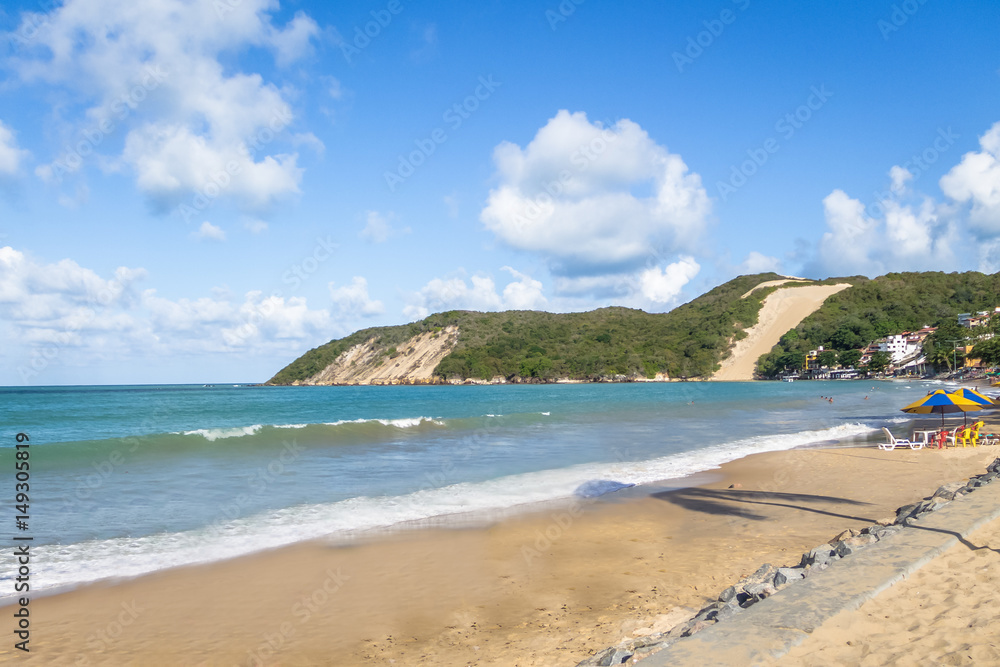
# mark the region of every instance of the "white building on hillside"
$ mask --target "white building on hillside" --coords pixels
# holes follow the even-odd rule
[[[886,337],[878,342],[878,350],[889,353],[892,363],[897,363],[908,357],[915,355],[921,350],[921,343],[919,339],[908,334],[894,335]]]

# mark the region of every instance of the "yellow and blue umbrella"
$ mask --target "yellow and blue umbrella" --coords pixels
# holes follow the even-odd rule
[[[969,412],[984,409],[985,405],[960,395],[950,394],[942,390],[937,390],[901,409],[904,412],[915,414],[924,414],[941,413],[943,427],[945,413]]]
[[[967,399],[980,404],[987,408],[997,406],[994,400],[975,390],[967,387],[964,387],[950,393],[950,395]]]
[[[989,408],[996,407],[996,403],[990,398],[973,389],[967,387],[963,387],[950,393],[949,395],[961,397],[982,405],[984,409]]]

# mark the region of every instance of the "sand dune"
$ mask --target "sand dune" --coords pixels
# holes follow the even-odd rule
[[[712,376],[711,380],[736,381],[752,380],[756,361],[763,354],[769,352],[785,333],[796,326],[809,315],[819,308],[829,296],[851,286],[844,283],[832,285],[812,285],[779,289],[766,298],[760,312],[758,324],[747,331],[748,336],[735,344],[730,356],[722,362],[720,370]],[[777,283],[788,281],[771,281]]]
[[[397,350],[391,357],[388,350],[375,337],[352,347],[338,356],[336,360],[316,375],[300,384],[370,384],[411,383],[433,379],[434,370],[443,358],[453,350],[458,340],[458,327],[449,325],[439,332],[424,332],[397,346]]]

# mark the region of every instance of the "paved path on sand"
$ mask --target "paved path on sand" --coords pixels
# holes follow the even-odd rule
[[[997,664],[999,656],[994,622],[1000,618],[993,597],[1000,564],[1000,554],[994,550],[1000,543],[1000,483],[993,483],[924,516],[915,525],[830,566],[827,570],[756,604],[735,618],[712,626],[638,663],[644,667],[732,665],[770,665],[787,655],[779,664],[797,665],[852,664]],[[889,597],[879,598],[858,612],[860,606],[945,554],[932,568]],[[912,594],[914,585],[932,585],[928,607],[920,609],[920,598]],[[839,643],[845,631],[859,633],[850,646]],[[985,582],[973,591],[980,578]]]

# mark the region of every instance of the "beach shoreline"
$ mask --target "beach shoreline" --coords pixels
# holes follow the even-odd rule
[[[597,651],[639,633],[657,631],[714,598],[722,589],[765,562],[789,565],[803,552],[848,528],[858,528],[893,514],[895,508],[930,494],[940,485],[977,474],[996,456],[995,448],[880,452],[874,448],[799,449],[750,455],[692,479],[694,487],[633,489],[610,502],[570,503],[503,518],[487,526],[422,527],[376,536],[351,544],[305,543],[216,563],[172,569],[117,583],[100,583],[32,600],[37,632],[30,660],[85,661],[80,664],[161,661],[167,663],[402,665],[573,665]]]

